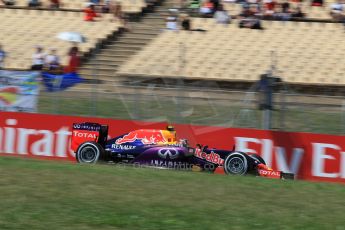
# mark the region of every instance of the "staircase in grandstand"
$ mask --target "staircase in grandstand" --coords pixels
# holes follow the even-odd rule
[[[122,33],[110,40],[100,48],[96,48],[90,58],[84,63],[80,69],[80,73],[84,78],[92,80],[96,82],[110,82],[114,83],[118,81],[117,74],[117,70],[119,69],[120,65],[127,61],[153,39],[159,35],[165,26],[165,14],[171,6],[172,8],[175,1],[162,1],[160,5],[155,5],[152,12],[149,12],[143,15],[138,21],[132,22],[128,22],[126,26],[127,27]],[[78,87],[88,87],[84,84]],[[104,84],[105,88],[106,84]]]

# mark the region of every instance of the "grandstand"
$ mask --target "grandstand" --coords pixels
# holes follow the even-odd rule
[[[11,9],[1,8],[0,13],[1,29],[0,42],[5,48],[8,55],[4,62],[6,69],[28,69],[31,65],[31,60],[35,45],[40,45],[46,49],[55,48],[59,56],[63,57],[62,64],[66,64],[66,54],[72,43],[60,40],[56,37],[58,33],[68,31],[79,32],[87,38],[87,42],[78,45],[83,53],[87,52],[103,39],[105,39],[110,35],[119,30],[122,26],[120,22],[116,21],[110,21],[111,15],[107,14],[102,17],[100,22],[90,23],[83,21],[83,15],[79,12],[52,11],[19,9]]]
[[[174,78],[182,76],[187,79],[210,80],[225,82],[253,82],[258,80],[259,76],[271,68],[273,52],[275,57],[275,74],[279,75],[285,82],[302,85],[344,85],[343,75],[345,71],[342,56],[344,52],[343,25],[328,19],[324,22],[311,22],[307,20],[299,22],[289,21],[262,21],[264,30],[239,29],[237,18],[228,26],[216,24],[214,19],[193,17],[192,22],[192,27],[207,30],[207,32],[185,31],[166,31],[164,21],[169,8],[175,6],[177,1],[164,1],[163,5],[157,6],[153,12],[144,14],[139,22],[129,22],[130,31],[124,32],[117,36],[113,36],[122,26],[119,21],[111,22],[112,14],[104,14],[100,22],[92,23],[83,22],[82,12],[74,11],[82,8],[85,1],[77,1],[67,0],[63,2],[62,11],[1,8],[0,12],[1,28],[3,32],[0,36],[0,41],[9,55],[6,59],[5,68],[12,69],[27,69],[31,64],[31,57],[34,45],[41,45],[47,48],[55,47],[66,64],[66,51],[71,44],[57,39],[56,34],[63,31],[72,31],[79,32],[87,37],[87,42],[80,45],[81,51],[89,55],[80,70],[81,75],[86,78],[102,80],[106,82],[132,77],[156,78],[157,77]],[[323,19],[329,18],[328,8],[332,2],[326,1],[323,7],[310,7],[310,3],[301,3],[307,13],[307,17]],[[131,6],[134,11],[142,12],[147,3],[143,0],[123,1],[124,6]],[[225,8],[233,15],[238,15],[241,9],[241,4],[224,2]],[[98,44],[102,44],[101,49],[89,54]],[[17,1],[17,6],[25,6],[26,1]],[[43,1],[43,7],[48,7],[48,1]]]
[[[319,20],[329,20],[331,19],[330,14],[330,6],[336,1],[332,0],[326,0],[328,1],[324,1],[324,5],[321,7],[311,6],[311,2],[309,1],[300,1],[302,2],[296,1],[290,1],[291,7],[292,8],[299,6],[306,15],[306,18],[310,19]],[[233,15],[237,15],[240,13],[242,8],[240,4],[231,3],[225,2],[224,5],[225,9]],[[279,0],[278,3],[282,3],[285,1],[283,0]]]
[[[261,20],[264,30],[253,30],[246,28],[239,28],[239,19],[234,18],[229,25],[216,24],[214,18],[201,18],[195,15],[191,18],[192,29],[204,29],[207,32],[193,31],[165,31],[166,18],[170,8],[176,6],[176,0],[156,1],[153,8],[140,10],[140,20],[126,22],[128,30],[122,30],[123,25],[110,14],[105,14],[96,22],[85,22],[81,10],[68,9],[56,10],[41,8],[30,9],[25,7],[0,7],[1,32],[0,42],[7,55],[4,68],[26,70],[30,67],[35,45],[41,45],[46,49],[57,48],[58,54],[66,65],[67,51],[72,44],[58,39],[57,34],[64,31],[78,32],[87,37],[87,42],[79,44],[84,55],[82,66],[78,69],[81,77],[89,80],[65,91],[54,93],[48,93],[42,90],[40,94],[39,112],[48,113],[77,114],[107,116],[119,116],[129,111],[133,106],[134,112],[129,115],[132,119],[151,118],[154,110],[146,108],[152,106],[151,100],[158,100],[160,104],[175,105],[175,101],[169,103],[168,100],[180,97],[182,104],[176,103],[176,107],[158,108],[159,112],[178,117],[176,112],[197,104],[202,107],[200,117],[207,116],[203,124],[209,124],[207,119],[228,122],[230,114],[223,106],[228,106],[235,121],[231,125],[245,127],[256,127],[260,118],[252,119],[252,115],[257,115],[257,94],[251,90],[261,75],[274,67],[274,76],[280,77],[286,83],[284,90],[275,103],[285,111],[300,115],[287,122],[291,130],[298,130],[299,121],[316,121],[314,127],[321,127],[319,121],[325,112],[332,118],[333,131],[339,132],[341,128],[338,121],[342,119],[345,106],[341,98],[330,99],[319,96],[316,101],[313,95],[343,95],[345,65],[342,55],[344,51],[344,25],[333,20],[315,20],[308,18],[292,21]],[[216,118],[203,114],[205,98],[217,104]],[[235,9],[240,10],[240,4],[225,3],[231,15],[238,14]],[[310,112],[310,107],[319,109],[307,119],[301,111]],[[295,96],[295,92],[316,93],[312,95]],[[245,126],[242,121],[243,113],[249,123]],[[292,93],[286,101],[284,97],[285,92]],[[195,119],[195,114],[188,110],[185,114],[191,113],[191,119]],[[193,92],[193,97],[181,94]],[[279,127],[284,128],[280,123],[284,114],[279,119]],[[185,14],[189,9],[181,9]],[[311,124],[305,130],[310,131]],[[287,110],[285,106],[294,110]]]
[[[125,0],[119,0],[121,3],[123,10],[126,13],[137,13],[142,12],[142,11],[147,5],[147,3],[143,0],[129,0],[131,1]],[[66,10],[80,10],[86,7],[86,3],[89,1],[83,0],[63,0],[60,8]],[[15,6],[24,8],[28,6],[28,1],[26,0],[16,0],[16,2]],[[49,8],[50,6],[50,1],[48,0],[41,0],[42,4],[39,8]]]
[[[271,52],[275,51],[276,57],[278,74],[287,82],[295,84],[326,84],[330,85],[345,84],[344,73],[345,61],[341,58],[345,51],[344,30],[341,24],[330,23],[291,22],[269,21],[263,21],[264,30],[258,30],[242,29],[238,27],[238,22],[234,21],[231,25],[227,26],[216,24],[214,19],[193,18],[192,23],[193,27],[207,30],[207,32],[187,31],[166,31],[160,35],[140,52],[131,58],[118,72],[122,75],[161,76],[178,77],[183,76],[188,79],[202,79],[232,81],[253,81],[258,80],[259,76],[271,68]],[[181,70],[181,62],[185,59],[184,66]]]

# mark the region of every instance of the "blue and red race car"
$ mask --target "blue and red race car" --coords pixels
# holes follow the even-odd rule
[[[172,126],[168,126],[165,130],[149,129],[145,129],[135,130],[123,135],[108,140],[108,126],[95,123],[84,122],[86,123],[74,123],[73,127],[71,147],[76,155],[76,160],[80,163],[95,163],[99,161],[103,161],[119,163],[124,163],[155,167],[199,171],[210,171],[219,174],[240,175],[244,175],[248,174],[272,178],[289,179],[294,179],[294,174],[273,170],[266,165],[264,160],[258,154],[248,154],[234,150],[223,150],[206,147],[198,144],[195,148],[190,147],[187,140],[183,139],[179,140],[176,139],[176,132]]]

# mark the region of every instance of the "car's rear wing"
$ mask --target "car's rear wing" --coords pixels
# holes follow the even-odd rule
[[[75,152],[76,152],[79,146],[83,143],[87,141],[94,141],[98,143],[102,146],[104,147],[107,140],[108,131],[108,127],[107,125],[103,125],[96,123],[84,122],[82,123],[73,123],[72,132],[71,149]]]

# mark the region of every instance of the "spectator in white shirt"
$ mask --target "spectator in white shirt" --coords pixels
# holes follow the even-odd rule
[[[344,17],[343,13],[344,7],[343,3],[340,1],[336,1],[338,2],[332,3],[330,9],[331,7],[330,15],[331,15],[333,19],[338,20],[342,20]]]
[[[222,24],[229,24],[231,19],[230,15],[228,15],[227,10],[226,12],[223,8],[223,6],[221,3],[218,7],[217,11],[215,12],[214,17],[217,23]]]
[[[42,70],[44,65],[45,61],[46,54],[43,52],[43,48],[41,46],[37,46],[36,48],[36,52],[32,55],[32,63],[31,70]]]
[[[50,49],[50,53],[45,57],[45,68],[49,70],[49,71],[53,71],[56,70],[61,69],[60,63],[60,59],[57,55],[56,53],[56,49],[55,48],[51,48],[53,49]]]
[[[166,22],[166,29],[171,30],[178,30],[177,22],[178,18],[177,13],[178,15],[178,10],[174,9],[169,9],[169,15],[167,16],[165,20]]]

